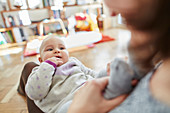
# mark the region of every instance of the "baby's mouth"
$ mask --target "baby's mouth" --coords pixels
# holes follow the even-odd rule
[[[54,56],[59,59],[63,57],[60,56]]]

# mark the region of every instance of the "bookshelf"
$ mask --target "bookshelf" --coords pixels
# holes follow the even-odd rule
[[[38,31],[37,28],[42,20],[45,19],[49,19],[51,15],[50,14],[50,7],[44,7],[42,3],[41,2],[41,6],[39,7],[34,8],[30,7],[30,5],[29,1],[32,1],[30,0],[25,0],[25,7],[23,8],[20,6],[16,4],[15,3],[15,7],[12,6],[14,6],[14,2],[15,0],[6,0],[6,2],[2,4],[2,0],[0,0],[0,5],[4,5],[4,8],[0,10],[1,16],[0,14],[2,22],[0,24],[1,24],[0,31],[1,39],[3,35],[7,43],[17,43],[22,42],[28,40],[29,35],[30,33],[25,33],[28,34],[24,37],[25,32],[30,28],[30,29],[34,30],[29,32],[31,32],[31,36],[32,35],[38,35]],[[38,20],[34,20],[37,18],[33,17],[31,20],[32,15],[37,15],[33,12],[37,12],[38,10],[38,13],[42,11],[43,9],[46,14],[45,16],[41,16],[44,18]],[[10,37],[11,37],[12,41],[6,40]],[[16,0],[22,2],[24,0]],[[44,0],[38,0],[42,2]],[[42,17],[39,15],[38,15],[38,16]],[[4,42],[0,43],[3,44],[3,43]],[[8,35],[9,35],[11,36],[7,36]],[[28,38],[25,38],[26,37]]]
[[[29,36],[33,36],[36,35],[41,36],[42,34],[42,30],[44,25],[54,23],[58,23],[61,25],[62,31],[65,35],[66,31],[67,30],[63,28],[63,23],[60,21],[67,21],[68,14],[72,14],[69,8],[78,9],[79,11],[80,7],[79,9],[80,6],[82,9],[89,9],[90,7],[97,8],[102,8],[103,6],[104,5],[100,2],[96,2],[96,0],[90,0],[94,2],[81,4],[77,2],[79,0],[76,0],[74,4],[67,4],[67,2],[62,2],[65,4],[63,5],[58,5],[56,6],[55,0],[37,0],[40,2],[39,6],[33,7],[30,5],[32,0],[25,0],[25,1],[25,5],[23,9],[21,6],[17,5],[16,4],[14,8],[14,4],[15,3],[11,3],[15,1],[15,0],[6,0],[6,4],[4,9],[2,10],[0,10],[1,15],[3,24],[1,28],[0,26],[0,34],[8,34],[14,40],[6,42],[9,43],[18,43],[22,42],[26,40],[29,40]],[[29,32],[33,33],[30,35],[28,32],[27,37],[28,38],[23,38],[25,37],[24,34],[26,31],[30,31],[27,29],[29,29],[33,30]],[[44,22],[43,19],[52,20],[54,21],[52,21]],[[24,0],[16,0],[18,1],[24,1]],[[27,20],[29,21],[25,21],[25,19]],[[67,12],[67,16],[66,14]]]

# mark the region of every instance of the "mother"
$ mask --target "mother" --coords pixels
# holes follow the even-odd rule
[[[132,93],[122,102],[125,96],[119,97],[113,100],[105,100],[102,94],[103,89],[104,89],[108,82],[108,78],[103,78],[87,82],[86,85],[77,92],[71,105],[69,109],[68,113],[105,113],[110,111],[110,113],[170,113],[170,70],[170,28],[170,0],[104,0],[110,11],[112,16],[113,15],[120,13],[124,18],[126,22],[127,26],[131,32],[131,39],[128,47],[130,59],[130,64],[134,69],[137,74],[144,77],[138,84]],[[162,62],[160,63],[154,61],[159,61],[157,55]],[[160,65],[153,66],[158,63]]]

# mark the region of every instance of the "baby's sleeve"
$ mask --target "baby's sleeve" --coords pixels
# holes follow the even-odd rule
[[[54,75],[55,70],[54,66],[48,63],[44,62],[42,63],[41,64],[41,65],[34,68],[33,69],[29,77],[28,78],[25,88],[26,93],[29,98],[33,100],[40,100],[44,98],[48,93],[49,92],[52,81],[53,73]]]
[[[89,75],[93,77],[95,77],[97,74],[95,71],[87,67],[77,59],[73,57],[72,58],[76,63],[79,67],[80,65],[81,71],[82,71],[87,75]]]

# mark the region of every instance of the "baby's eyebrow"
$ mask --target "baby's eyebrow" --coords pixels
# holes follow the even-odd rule
[[[52,45],[46,45],[48,46],[44,47],[44,49],[52,47]]]
[[[60,46],[64,46],[65,48],[65,45],[63,44],[59,44]]]
[[[49,44],[45,47],[52,47],[54,45],[51,44]]]

